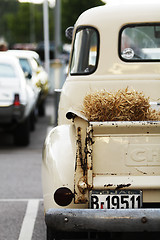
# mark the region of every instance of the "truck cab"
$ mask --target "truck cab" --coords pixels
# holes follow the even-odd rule
[[[74,239],[79,237],[81,233],[103,233],[107,239],[108,233],[119,232],[128,233],[159,232],[160,226],[160,124],[159,119],[154,120],[92,121],[87,118],[82,107],[85,96],[89,93],[105,90],[111,92],[130,88],[137,92],[141,92],[150,99],[150,106],[159,112],[160,99],[160,15],[160,4],[158,0],[135,1],[119,0],[108,0],[106,5],[90,9],[81,14],[74,26],[72,45],[68,76],[62,89],[59,106],[58,125],[52,129],[46,138],[43,151],[42,172],[42,179],[45,215],[45,219],[47,227],[47,239],[60,239],[61,234],[75,234]]]

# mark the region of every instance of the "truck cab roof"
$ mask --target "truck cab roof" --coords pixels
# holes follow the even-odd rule
[[[108,0],[105,6],[96,7],[88,10],[81,14],[76,23],[74,28],[76,33],[82,27],[89,26],[95,28],[98,32],[100,36],[99,41],[99,51],[98,56],[99,58],[97,62],[98,66],[96,69],[95,74],[101,75],[108,74],[133,74],[133,70],[135,73],[135,69],[141,67],[140,74],[146,73],[146,66],[138,64],[137,67],[135,62],[133,69],[126,64],[126,59],[122,59],[120,55],[120,51],[121,37],[122,31],[126,26],[130,25],[135,26],[142,25],[144,26],[150,24],[156,25],[160,24],[159,12],[160,10],[160,2],[156,0],[150,1],[151,0],[143,1],[138,1],[114,0],[112,1]],[[156,63],[155,64],[155,69],[153,72],[153,66],[147,66],[147,70],[148,74],[154,72],[159,73]],[[160,38],[157,37],[158,44],[160,42]],[[149,60],[153,61],[153,57]],[[158,58],[157,62],[160,60]],[[157,28],[160,28],[158,25]],[[149,62],[147,58],[148,63]]]

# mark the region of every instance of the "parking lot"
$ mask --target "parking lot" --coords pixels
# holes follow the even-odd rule
[[[39,117],[37,122],[35,131],[31,133],[31,143],[26,147],[20,147],[14,146],[12,136],[9,134],[0,133],[0,204],[0,239],[5,240],[37,240],[46,239],[44,218],[41,182],[41,164],[43,143],[48,130],[54,123],[54,100],[51,96],[47,98],[46,111],[46,115],[43,117]]]

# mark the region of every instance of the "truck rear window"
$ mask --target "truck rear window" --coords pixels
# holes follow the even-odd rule
[[[124,61],[160,61],[160,24],[147,24],[139,25],[134,24],[136,25],[128,25],[122,28],[120,35],[119,54],[121,59]]]
[[[99,43],[99,36],[98,32],[95,28],[85,26],[87,27],[82,27],[78,28],[78,29],[75,36],[73,51],[72,56],[70,71],[71,75],[75,75],[74,74],[78,75],[85,74],[89,74],[93,73],[96,69],[98,61]]]
[[[15,70],[12,65],[4,63],[0,63],[0,78],[15,78],[16,76]]]

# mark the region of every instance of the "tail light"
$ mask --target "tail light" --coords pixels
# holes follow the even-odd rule
[[[54,194],[54,199],[57,204],[61,206],[65,206],[69,205],[72,201],[73,197],[73,194],[70,189],[69,189],[65,187],[60,187],[62,188],[57,189],[55,193]]]
[[[15,94],[14,99],[14,106],[19,106],[20,104],[19,94]]]

